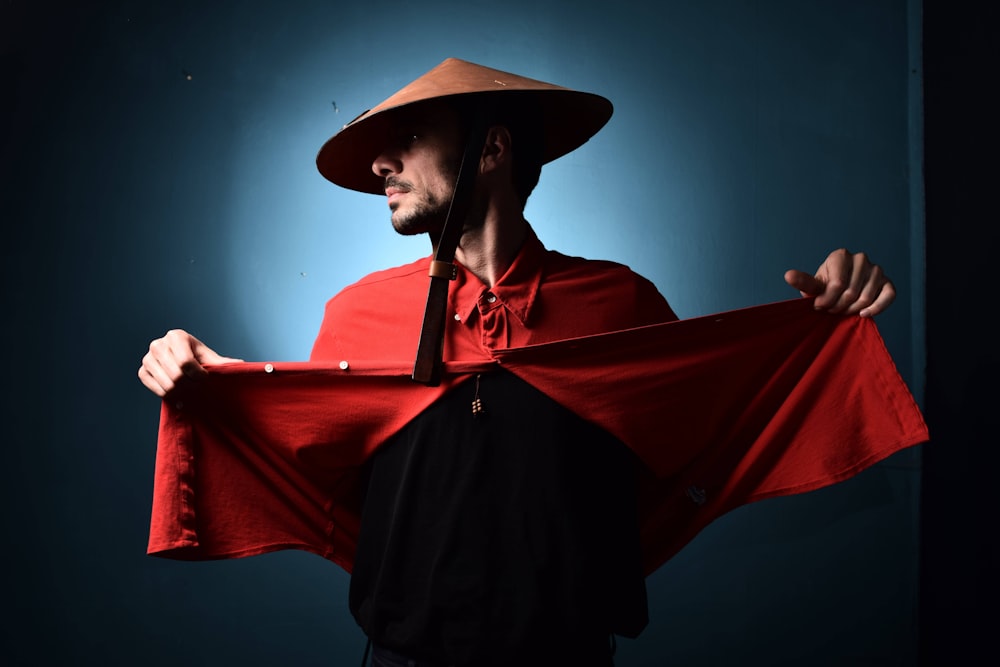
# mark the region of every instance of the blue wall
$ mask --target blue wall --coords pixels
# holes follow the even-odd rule
[[[216,563],[177,563],[144,556],[159,404],[134,377],[148,341],[172,327],[187,328],[224,354],[251,359],[305,359],[327,298],[363,273],[429,253],[426,240],[395,237],[382,199],[341,190],[321,179],[312,160],[323,141],[353,117],[450,55],[608,96],[617,108],[610,124],[584,148],[547,167],[526,212],[544,243],[563,252],[622,261],[654,281],[683,318],[796,296],[781,280],[785,268],[813,269],[837,246],[864,250],[888,269],[903,296],[878,322],[901,371],[919,395],[923,379],[922,218],[919,155],[919,63],[912,38],[920,28],[912,0],[861,0],[568,3],[517,0],[372,4],[323,2],[175,2],[35,3],[13,0],[0,8],[7,89],[14,94],[2,112],[2,171],[5,438],[4,535],[13,621],[3,627],[5,651],[17,664],[357,665],[365,642],[346,610],[347,575],[314,555],[289,553]],[[835,488],[740,509],[716,523],[649,580],[651,625],[638,640],[619,642],[619,665],[777,665],[910,664],[915,656],[919,455],[909,451]]]

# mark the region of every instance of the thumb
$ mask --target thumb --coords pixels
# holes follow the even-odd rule
[[[242,359],[227,357],[220,355],[202,342],[197,341],[193,349],[194,354],[198,362],[203,365],[217,365],[231,363],[242,362]]]

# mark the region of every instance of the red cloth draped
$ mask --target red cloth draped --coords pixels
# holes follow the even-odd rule
[[[156,466],[149,553],[183,560],[241,557],[294,547],[314,552],[351,571],[360,518],[359,470],[368,455],[432,402],[471,374],[506,368],[580,416],[604,428],[630,447],[645,465],[640,488],[640,517],[645,570],[651,573],[716,518],[738,506],[764,498],[805,492],[846,479],[901,449],[928,440],[927,427],[871,319],[816,313],[804,298],[699,318],[495,352],[493,361],[446,363],[443,385],[432,389],[409,380],[413,361],[379,362],[346,359],[341,365],[310,362],[243,363],[212,367],[208,376],[163,403]]]

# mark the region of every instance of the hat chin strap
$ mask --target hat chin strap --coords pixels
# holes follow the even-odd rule
[[[469,210],[487,129],[484,119],[480,113],[470,127],[456,183],[446,219],[435,247],[435,253],[430,265],[430,284],[412,377],[414,381],[430,386],[438,386],[441,380],[442,360],[449,286],[457,274],[454,258]]]

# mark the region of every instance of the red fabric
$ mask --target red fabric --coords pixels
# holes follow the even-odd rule
[[[508,271],[489,289],[473,274],[458,264],[456,280],[450,285],[444,360],[490,360],[492,350],[517,347],[671,321],[677,318],[653,284],[621,264],[567,256],[545,249],[529,228],[528,237]],[[427,297],[430,256],[408,265],[377,272],[342,290],[327,303],[325,316],[311,355],[311,361],[336,361],[355,358],[391,360],[413,364]]]
[[[157,459],[149,553],[178,558],[201,559],[246,556],[287,548],[306,549],[351,569],[360,516],[357,492],[359,466],[376,447],[450,388],[471,374],[499,367],[515,373],[574,412],[608,430],[636,452],[649,471],[642,480],[640,513],[645,570],[651,573],[718,516],[742,504],[768,497],[804,492],[840,481],[905,447],[925,441],[929,435],[921,415],[888,354],[872,320],[815,313],[805,298],[712,316],[520,348],[493,351],[492,359],[446,363],[443,386],[432,389],[409,381],[412,362],[380,363],[349,359],[346,371],[336,363],[276,362],[269,373],[262,362],[213,367],[207,379],[163,405]]]

